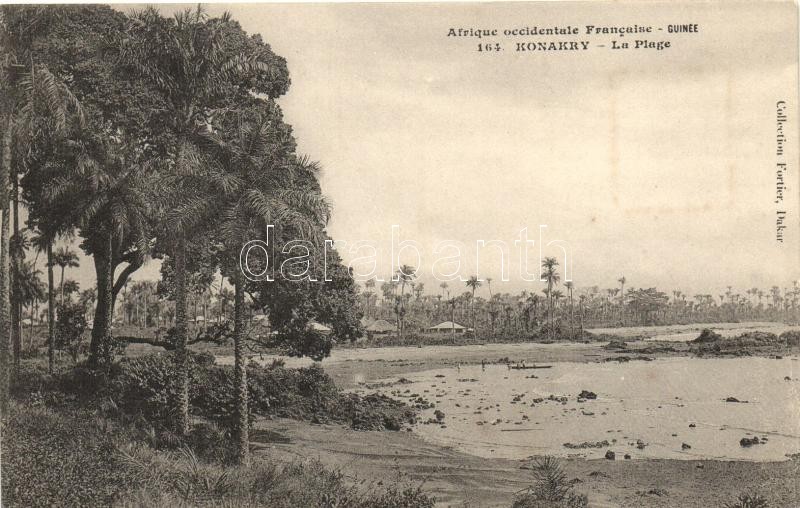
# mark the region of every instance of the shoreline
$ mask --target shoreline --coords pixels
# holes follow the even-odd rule
[[[257,428],[273,431],[290,439],[288,443],[264,443],[254,436],[252,444],[257,453],[276,454],[288,459],[316,458],[328,465],[341,469],[348,477],[368,485],[401,478],[421,487],[437,498],[438,506],[510,506],[515,493],[527,487],[533,479],[526,460],[481,457],[428,441],[415,432],[357,431],[336,425],[317,425],[304,422],[277,419],[258,421]],[[758,492],[767,498],[771,507],[793,507],[800,496],[800,457],[795,456],[779,461],[693,459],[689,460],[643,458],[632,460],[613,460],[573,457],[559,459],[575,490],[589,496],[589,507],[679,506],[693,508],[722,505],[734,501],[741,492]],[[332,356],[319,363],[341,389],[372,391],[369,384],[418,372],[469,365],[525,362],[543,364],[560,362],[589,363],[636,361],[682,357],[695,358],[778,357],[784,355],[800,356],[800,347],[770,343],[716,351],[705,347],[706,343],[654,340],[643,337],[612,337],[593,342],[544,344],[527,342],[457,345],[354,348],[335,349]],[[313,363],[306,360],[288,359],[287,366]],[[264,364],[272,360],[265,354]]]
[[[391,479],[400,479],[414,485],[421,485],[425,491],[436,497],[438,506],[467,506],[491,507],[510,506],[515,493],[527,487],[532,482],[529,461],[495,458],[482,458],[430,443],[410,432],[358,431],[335,425],[316,425],[294,420],[258,420],[251,443],[254,453],[291,460],[318,459],[328,466],[338,468],[352,480],[367,487]],[[800,492],[800,457],[778,462],[655,459],[619,460],[568,458],[560,459],[566,473],[577,491],[588,495],[590,507],[696,507],[719,506],[734,499],[743,490],[757,490],[767,497],[771,507],[792,507]],[[270,431],[290,440],[282,443],[261,441],[258,431]]]

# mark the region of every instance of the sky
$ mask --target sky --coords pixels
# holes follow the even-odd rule
[[[392,269],[392,225],[400,227],[396,240],[415,241],[421,253],[420,277],[430,292],[438,291],[439,280],[457,266],[437,264],[435,250],[444,241],[462,244],[458,276],[492,277],[497,291],[541,290],[542,284],[521,280],[522,256],[514,242],[525,227],[535,244],[524,253],[531,274],[539,263],[539,226],[546,225],[544,240],[566,244],[568,276],[578,286],[612,287],[623,274],[630,286],[717,294],[723,287],[787,287],[800,276],[800,238],[797,133],[797,12],[793,3],[559,3],[425,4],[207,4],[211,16],[228,10],[249,33],[259,33],[287,61],[293,85],[279,101],[298,141],[299,150],[322,164],[321,187],[334,206],[329,230],[346,262],[370,252],[349,250],[357,242],[371,242],[377,252],[376,275],[386,278]],[[775,242],[776,101],[788,103],[789,164],[786,242]],[[665,28],[641,38],[672,43],[666,50],[611,50],[611,41],[630,42],[640,37],[584,34],[585,25],[618,26],[635,24]],[[504,28],[579,26],[580,36],[496,37],[447,37],[450,28]],[[514,52],[516,41],[587,40],[594,46],[587,52]],[[69,275],[87,285],[94,279],[89,259]],[[698,24],[699,33],[666,34],[666,24]],[[496,248],[476,246],[479,240],[505,242],[509,248],[503,264]],[[478,42],[501,42],[503,52],[477,52]],[[134,278],[157,278],[158,263],[152,262]],[[541,253],[558,257],[564,270],[563,250],[552,244]],[[417,264],[409,248],[394,263]],[[362,274],[371,270],[369,262],[353,266]],[[162,5],[165,14],[183,7]],[[506,283],[500,265],[507,265]]]

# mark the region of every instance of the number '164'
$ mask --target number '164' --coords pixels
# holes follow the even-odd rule
[[[478,52],[498,52],[502,50],[500,43],[478,43]]]

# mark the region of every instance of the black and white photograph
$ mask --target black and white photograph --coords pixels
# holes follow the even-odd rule
[[[24,4],[1,0],[0,19],[0,507],[549,508],[800,508],[800,115],[798,3],[780,0],[392,2]]]

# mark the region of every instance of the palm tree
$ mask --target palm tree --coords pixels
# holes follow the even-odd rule
[[[473,333],[475,333],[475,324],[476,326],[475,317],[475,308],[474,310],[475,293],[476,289],[483,284],[477,276],[473,275],[466,282],[466,286],[470,288],[472,292],[471,305],[472,323]]]
[[[457,302],[456,298],[452,298],[447,302],[451,309],[450,318],[452,330],[452,337],[454,343],[456,336],[455,327],[455,310]]]
[[[85,316],[89,311],[93,311],[94,305],[97,299],[97,292],[95,288],[89,288],[82,291],[79,299],[79,303],[83,306],[86,311]]]
[[[63,287],[65,288],[63,290],[65,295],[68,302],[72,302],[71,301],[72,294],[80,292],[80,287],[77,281],[72,280],[68,278],[64,283]]]
[[[620,294],[621,318],[621,322],[624,327],[625,324],[625,310],[624,291],[624,287],[627,279],[623,276],[618,279],[618,281],[621,285]]]
[[[41,271],[35,268],[34,262],[23,262],[19,267],[20,271],[15,274],[15,281],[18,286],[18,292],[22,306],[30,307],[31,323],[29,342],[33,345],[33,325],[34,307],[38,301],[44,299],[46,290],[44,285],[40,279]]]
[[[395,307],[398,318],[398,332],[401,339],[403,338],[405,323],[405,315],[406,313],[404,293],[405,286],[413,281],[416,277],[416,270],[408,265],[403,265],[395,272],[394,280],[400,284],[400,295],[396,300]]]
[[[220,318],[227,321],[227,307],[229,303],[233,300],[234,294],[230,289],[226,288],[221,288],[220,292],[218,297],[220,302]]]
[[[371,299],[375,294],[374,289],[376,285],[376,282],[374,278],[372,278],[365,281],[365,287],[366,291],[365,293],[367,300],[366,305],[365,314],[368,318],[371,317]]]
[[[47,68],[36,61],[34,47],[36,37],[47,32],[49,21],[57,16],[58,10],[49,7],[3,6],[0,28],[0,129],[3,133],[0,149],[0,213],[2,217],[0,224],[0,372],[0,410],[6,410],[9,373],[9,338],[17,345],[21,336],[19,306],[14,302],[15,327],[7,334],[12,317],[10,293],[12,286],[10,264],[19,272],[24,253],[11,247],[9,232],[10,200],[14,206],[14,237],[20,241],[19,218],[19,175],[24,169],[35,132],[46,138],[53,137],[65,129],[67,113],[70,109],[80,112],[80,106],[64,84],[54,77]],[[16,159],[16,168],[11,166]],[[17,156],[12,158],[15,148]]]
[[[553,300],[552,296],[553,290],[553,286],[557,284],[560,280],[560,276],[557,271],[558,261],[552,257],[546,257],[542,262],[542,276],[547,285],[546,293],[548,298],[548,310],[550,325],[551,340],[555,338],[553,307]]]
[[[564,285],[568,292],[569,304],[570,308],[569,312],[570,316],[570,334],[574,339],[573,324],[573,289],[574,285],[572,281],[566,281]]]
[[[40,230],[38,234],[34,237],[32,243],[38,253],[45,251],[47,256],[46,267],[47,265],[47,302],[48,338],[47,342],[48,346],[48,371],[51,375],[54,371],[55,353],[55,296],[54,273],[54,257],[52,248],[54,241],[54,233]]]
[[[79,267],[79,259],[76,253],[67,247],[59,247],[53,254],[53,262],[60,267],[61,270],[59,288],[60,286],[60,306],[64,306],[64,282],[65,270],[67,267],[74,268]]]
[[[89,353],[89,365],[94,367],[111,362],[111,327],[116,297],[132,273],[142,266],[151,245],[150,224],[154,206],[149,192],[154,186],[151,163],[137,161],[137,147],[126,144],[122,138],[108,138],[86,129],[65,143],[62,160],[43,170],[40,176],[45,180],[42,191],[44,201],[54,208],[62,207],[63,223],[77,226],[83,238],[81,246],[93,259],[96,277],[97,301]],[[123,263],[127,265],[114,280],[116,268]]]
[[[237,264],[242,247],[252,239],[266,236],[270,226],[276,225],[296,233],[296,237],[311,241],[316,245],[322,245],[324,240],[323,228],[330,218],[330,207],[322,196],[318,187],[310,183],[319,170],[318,164],[291,155],[277,161],[274,147],[269,142],[272,131],[274,109],[254,111],[249,119],[239,115],[235,120],[236,127],[225,138],[215,134],[208,134],[206,147],[214,159],[227,173],[211,180],[219,185],[217,197],[213,202],[219,207],[210,211],[210,217],[218,217],[216,231],[226,248],[221,262],[232,275],[234,290],[234,363],[236,390],[238,460],[245,465],[249,461],[248,404],[247,376],[244,352],[246,325],[244,290],[245,282],[243,272]]]
[[[424,293],[424,283],[420,282],[415,282],[417,283],[413,283],[413,291],[415,298],[417,301],[421,298],[423,293]]]
[[[448,286],[447,282],[441,282],[439,286],[442,291],[442,297],[443,299],[447,299],[449,298],[449,294],[448,290],[449,284]]]
[[[215,206],[213,194],[203,194],[207,188],[203,180],[206,164],[197,148],[197,137],[207,131],[216,114],[224,108],[235,106],[231,99],[252,100],[251,92],[276,96],[286,90],[274,84],[282,78],[271,61],[273,55],[266,46],[253,46],[248,53],[240,53],[225,36],[233,24],[228,14],[221,18],[207,19],[200,6],[195,10],[186,10],[178,13],[171,19],[164,19],[155,9],[149,8],[132,15],[135,23],[121,44],[120,57],[134,73],[144,78],[163,95],[170,117],[174,119],[171,128],[177,147],[174,157],[173,174],[176,186],[167,188],[172,192],[166,200],[167,225],[174,240],[171,249],[175,262],[175,300],[176,376],[178,380],[178,415],[175,426],[180,434],[187,434],[189,429],[188,402],[188,359],[186,345],[188,331],[186,253],[188,236],[202,227],[208,211]],[[251,196],[250,207],[261,205]],[[249,89],[245,86],[245,77],[250,78]],[[243,312],[244,306],[240,301],[237,308]],[[261,79],[266,73],[268,84]],[[236,372],[244,374],[244,366]]]

